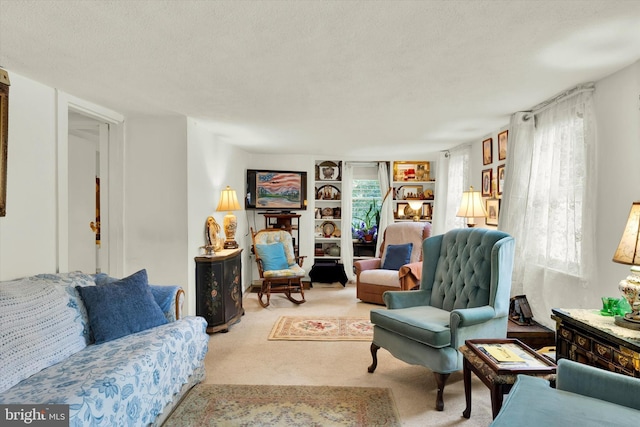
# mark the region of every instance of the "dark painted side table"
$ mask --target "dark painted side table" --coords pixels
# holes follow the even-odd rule
[[[602,316],[599,309],[567,309],[553,308],[551,318],[556,321],[556,359],[566,358],[581,363],[630,376],[640,378],[640,331],[630,329],[616,325],[614,317]]]
[[[204,317],[207,322],[207,333],[224,332],[228,331],[229,326],[241,320],[244,310],[242,306],[242,274],[241,255],[242,249],[221,250],[212,256],[199,256],[195,258],[196,268],[196,315]]]

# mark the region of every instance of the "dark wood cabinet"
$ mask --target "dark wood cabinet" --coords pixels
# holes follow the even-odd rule
[[[555,332],[552,330],[534,321],[529,325],[520,325],[511,320],[508,320],[507,338],[517,339],[530,347],[534,349],[538,349],[549,346],[550,347],[556,344]]]
[[[239,321],[244,313],[242,305],[242,274],[241,255],[242,249],[221,250],[212,256],[200,256],[195,258],[196,268],[196,315],[204,317],[208,324],[206,333],[224,332],[228,331],[229,326]]]
[[[556,359],[565,358],[589,365],[631,376],[640,378],[640,332],[615,325],[613,317],[607,317],[597,314],[598,310],[574,309],[552,309],[552,317],[556,322]]]

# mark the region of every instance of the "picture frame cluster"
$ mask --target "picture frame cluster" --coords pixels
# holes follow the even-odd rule
[[[482,140],[482,162],[483,166],[489,166],[482,170],[481,183],[481,193],[482,197],[486,198],[485,202],[486,206],[487,216],[485,224],[497,226],[500,209],[501,196],[504,191],[506,164],[508,141],[508,130],[503,130],[497,134],[497,161],[502,163],[496,165],[494,174],[494,162],[493,139],[492,137]]]

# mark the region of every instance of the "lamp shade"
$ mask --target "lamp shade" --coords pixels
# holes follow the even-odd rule
[[[415,211],[420,211],[422,207],[423,203],[421,200],[409,200],[408,203],[411,209]]]
[[[639,237],[640,231],[640,202],[634,202],[631,208],[625,229],[624,230],[619,244],[614,254],[613,261],[624,264],[635,265],[640,265],[640,241]]]
[[[241,209],[240,205],[238,201],[236,191],[227,186],[221,193],[221,197],[218,205],[216,211],[233,211]]]
[[[473,187],[471,186],[469,191],[463,192],[461,203],[460,207],[457,213],[457,217],[473,218],[477,218],[486,217],[487,215],[481,195],[480,191],[473,191]]]

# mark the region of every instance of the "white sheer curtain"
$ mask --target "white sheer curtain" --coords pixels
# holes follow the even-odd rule
[[[393,198],[390,192],[389,167],[387,162],[378,162],[378,177],[381,194],[383,199],[380,214],[380,220],[378,226],[378,235],[376,247],[376,255],[380,254],[380,248],[382,243],[384,231],[389,224],[393,222]]]
[[[597,302],[584,300],[584,290],[594,276],[595,256],[595,191],[596,173],[594,163],[596,135],[592,89],[578,91],[553,102],[533,113],[516,113],[511,117],[508,151],[505,173],[505,186],[502,203],[499,227],[516,238],[516,252],[511,295],[526,294],[535,317],[539,322],[550,324],[549,315],[553,307],[581,307],[594,306]]]
[[[452,229],[465,227],[465,218],[458,218],[456,214],[460,206],[463,191],[468,190],[469,180],[469,169],[470,145],[463,145],[454,148],[446,152],[441,153],[437,166],[436,181],[435,202],[432,233],[433,235],[442,234]]]
[[[353,196],[352,192],[353,186],[353,165],[348,162],[343,162],[342,171],[342,194],[343,200],[347,200],[349,203],[342,203],[341,220],[342,227],[341,232],[341,256],[347,278],[351,281],[354,281],[353,266],[353,244],[351,228],[352,208],[351,201]]]

